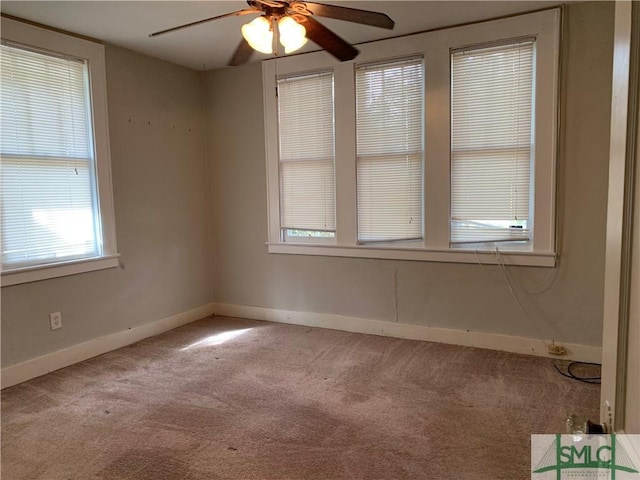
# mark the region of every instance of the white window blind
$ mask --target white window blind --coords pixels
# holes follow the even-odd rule
[[[335,213],[334,142],[334,114],[333,73],[319,73],[303,76],[278,79],[279,144],[280,154],[279,170],[280,174],[280,196],[281,226],[284,238],[300,236],[323,237],[334,235],[336,226]]]
[[[516,43],[452,52],[451,159],[451,244],[503,241],[530,241],[531,218],[530,214],[531,174],[533,158],[532,105],[534,94],[534,67],[535,41],[529,40]]]
[[[421,57],[380,64],[363,65],[356,68],[357,184],[358,239],[361,242],[422,239],[423,131],[423,90],[423,63]]]
[[[31,50],[10,44],[2,44],[1,49],[1,95],[0,102],[2,126],[0,132],[2,213],[1,217],[2,261],[4,269],[57,262],[70,259],[94,257],[100,253],[99,230],[96,224],[96,206],[94,182],[94,161],[87,67],[83,61]]]

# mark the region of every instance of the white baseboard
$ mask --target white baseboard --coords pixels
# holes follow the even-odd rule
[[[214,304],[208,304],[197,308],[143,325],[101,337],[11,366],[1,369],[1,379],[2,389],[91,358],[117,349],[152,336],[160,334],[178,327],[214,314]]]
[[[542,341],[536,339],[496,334],[405,324],[328,314],[289,311],[269,308],[217,303],[213,305],[215,315],[244,318],[346,331],[351,332],[460,345],[561,359],[601,363],[601,347],[560,342],[567,350],[567,355],[560,357],[549,354]],[[551,343],[551,339],[545,342]]]
[[[221,316],[244,318],[346,331],[351,332],[476,347],[532,355],[600,363],[601,359],[601,347],[560,342],[566,347],[568,354],[562,357],[549,355],[543,343],[536,339],[503,335],[389,322],[329,314],[290,311],[277,309],[218,303],[211,303],[182,313],[130,329],[105,336],[17,364],[2,369],[1,374],[2,389],[108,352],[206,317],[213,314]]]

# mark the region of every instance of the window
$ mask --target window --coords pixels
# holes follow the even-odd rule
[[[2,129],[1,142],[2,164],[1,179],[3,268],[33,265],[68,259],[97,256],[99,252],[99,231],[93,215],[95,198],[91,125],[89,121],[90,111],[85,86],[88,82],[85,62],[33,51],[9,44],[0,46],[2,71]]]
[[[361,52],[352,62],[337,62],[324,51],[264,61],[263,66],[270,253],[340,256],[446,262],[489,263],[503,261],[511,264],[554,267],[556,261],[555,240],[555,177],[559,59],[560,11],[556,8],[524,15],[359,45]],[[279,144],[286,138],[282,112],[283,99],[274,95],[276,85],[281,96],[282,79],[299,79],[315,75],[332,73],[332,99],[326,91],[322,101],[333,102],[332,172],[332,199],[336,218],[301,229],[304,237],[285,235],[289,202],[283,176],[291,160]],[[297,185],[311,196],[325,181],[326,173],[318,171],[314,181],[307,177]],[[299,100],[295,107],[304,112],[309,101],[308,113],[317,111],[310,100]],[[298,128],[297,136],[315,134],[318,126]],[[315,232],[333,225],[330,241]],[[314,112],[317,123],[322,116]]]
[[[423,96],[423,71],[422,58],[382,64],[364,65],[356,67],[357,183],[358,237],[359,242],[411,240],[422,239]]]
[[[452,77],[451,110],[452,122],[451,145],[451,244],[518,241],[525,242],[530,240],[530,216],[531,169],[533,158],[533,77],[535,40],[517,43],[457,51],[452,54]]]
[[[334,142],[333,81],[332,72],[299,77],[283,78],[278,81],[278,93],[279,119],[281,226],[283,239],[297,241],[309,237],[317,239],[331,238],[335,236]]]
[[[104,92],[97,92],[100,87],[104,88],[104,59],[102,46],[3,19],[3,38],[1,48],[1,95],[0,102],[2,125],[0,134],[1,170],[0,174],[2,207],[1,230],[3,285],[13,284],[117,265],[110,193],[109,171]],[[30,43],[35,31],[52,40],[45,50],[39,42]],[[55,45],[80,43],[78,51],[51,51]],[[98,183],[102,173],[107,181]]]

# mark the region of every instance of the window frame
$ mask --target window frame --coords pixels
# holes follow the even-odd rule
[[[2,31],[2,39],[12,43],[21,44],[45,52],[50,52],[87,60],[88,66],[91,103],[93,139],[95,154],[95,167],[98,223],[102,232],[102,252],[99,256],[54,262],[15,268],[2,271],[1,276],[2,287],[115,267],[119,266],[117,248],[112,188],[108,124],[105,52],[102,44],[3,17],[1,21]]]
[[[471,263],[505,263],[519,265],[554,267],[557,259],[555,234],[556,173],[560,31],[561,9],[555,8],[533,13],[359,45],[361,52],[353,61],[338,62],[324,51],[263,61],[263,76],[268,208],[268,253],[275,253]],[[450,246],[450,144],[451,52],[467,47],[475,47],[524,37],[536,37],[534,146],[535,152],[532,232],[533,239],[529,247],[502,244],[459,247]],[[412,244],[357,244],[356,179],[355,65],[386,61],[410,56],[423,56],[425,68],[425,143],[423,213],[424,241]],[[336,151],[336,241],[334,245],[284,243],[279,237],[278,130],[274,93],[276,77],[330,68],[334,71]]]
[[[513,151],[522,148],[528,148],[526,157],[520,157],[526,160],[526,173],[519,172],[518,175],[526,176],[528,179],[528,189],[526,192],[526,213],[518,212],[526,216],[527,224],[526,229],[522,231],[516,231],[519,233],[526,232],[527,239],[525,240],[518,238],[519,235],[512,236],[514,232],[510,226],[506,231],[504,226],[499,234],[502,238],[495,239],[494,242],[500,242],[504,244],[519,245],[528,245],[531,241],[532,233],[529,227],[529,219],[533,219],[531,200],[534,189],[532,189],[533,177],[531,172],[533,164],[533,129],[535,125],[530,121],[534,119],[533,111],[535,96],[535,89],[532,84],[535,76],[535,66],[532,61],[531,78],[531,93],[525,98],[530,99],[530,106],[531,110],[527,116],[529,122],[531,123],[528,130],[526,130],[527,138],[526,146],[522,147],[520,143],[521,139],[516,140],[511,136],[510,141],[515,141],[518,146],[497,146],[493,143],[482,147],[470,147],[477,154],[482,155],[483,149],[491,149],[498,148],[510,151],[510,168],[518,168],[513,166]],[[473,56],[475,51],[484,52],[489,49],[493,52],[506,47],[513,52],[514,45],[519,50],[522,45],[527,44],[531,44],[531,60],[535,60],[536,56],[536,38],[524,38],[520,39],[509,39],[504,42],[500,42],[489,45],[482,45],[469,48],[451,51],[451,84],[453,87],[455,75],[454,71],[455,55],[469,56]],[[451,191],[451,207],[450,243],[452,248],[460,248],[460,245],[469,244],[478,244],[493,243],[491,240],[467,239],[454,240],[454,222],[459,221],[454,219],[454,197],[455,197],[453,184],[455,179],[454,166],[456,153],[461,153],[454,147],[453,134],[452,132],[451,151],[451,180],[452,184]],[[517,223],[517,214],[511,210],[511,217],[507,222],[511,225],[515,220]],[[451,99],[451,111],[453,111],[456,101],[452,90]],[[513,199],[513,192],[509,192],[509,209],[514,208],[511,202]],[[451,131],[455,131],[455,115],[452,115],[451,126]],[[471,219],[466,219],[467,222],[483,222],[483,220],[474,217]],[[495,169],[501,162],[495,160],[489,165]],[[470,232],[462,227],[457,233],[468,234]],[[468,212],[468,205],[463,205],[462,209]],[[477,119],[479,114],[475,110],[473,116]],[[513,182],[509,184],[512,189],[515,185]],[[486,200],[483,198],[479,198],[480,203]],[[459,163],[465,163],[465,167],[470,165],[463,161]],[[458,126],[464,125],[464,119]],[[472,195],[478,195],[476,190]],[[512,109],[510,112],[513,115],[515,113]],[[464,100],[464,91],[461,96]],[[513,101],[513,96],[508,98]],[[495,181],[495,176],[490,181]],[[518,105],[521,106],[520,99]],[[460,116],[464,118],[464,113]],[[502,140],[506,140],[503,135]],[[504,208],[504,203],[500,208]],[[503,130],[502,135],[506,134]],[[462,139],[460,143],[465,142]],[[505,103],[500,106],[504,107]],[[486,64],[482,65],[486,68]],[[464,147],[461,151],[465,151]]]
[[[280,92],[281,88],[280,81],[285,81],[284,85],[290,82],[312,78],[330,77],[331,91],[331,106],[332,110],[331,123],[332,146],[331,153],[331,158],[332,180],[334,184],[333,192],[333,211],[329,213],[334,216],[334,220],[333,224],[335,224],[335,125],[333,125],[335,116],[334,112],[335,104],[333,94],[334,87],[333,70],[311,72],[304,75],[296,75],[279,77],[276,82],[278,110],[278,124],[283,115],[281,102],[283,97],[284,91]],[[324,225],[325,229],[319,229],[307,228],[302,226],[290,228],[282,225],[282,215],[280,218],[280,226],[281,230],[280,237],[284,242],[289,238],[294,238],[300,242],[334,243],[335,235],[335,227],[333,230],[327,229],[327,224]],[[285,207],[285,202],[282,196],[283,185],[282,181],[284,165],[290,160],[281,160],[282,140],[279,135],[278,144],[280,153],[278,159],[279,160],[278,169],[280,175],[279,179],[280,197],[280,214]],[[287,233],[292,230],[316,232],[325,232],[334,233],[329,237],[297,237],[291,236]],[[323,195],[324,204],[323,211],[327,213],[331,210],[326,208],[327,196]],[[323,157],[325,162],[328,159]]]
[[[354,73],[356,97],[356,159],[355,163],[356,171],[356,200],[358,220],[356,225],[357,243],[361,245],[412,243],[423,241],[424,237],[423,213],[425,143],[424,138],[424,102],[425,90],[424,86],[425,68],[423,56],[409,56],[411,57],[393,59],[381,62],[365,63],[358,62],[354,66]],[[358,88],[358,78],[359,72],[376,71],[377,69],[396,68],[409,65],[420,66],[420,97],[415,104],[420,110],[420,122],[418,135],[420,139],[420,148],[412,152],[400,152],[400,156],[408,157],[412,156],[419,157],[419,163],[418,167],[420,178],[418,184],[419,193],[418,207],[420,211],[419,230],[413,238],[408,235],[403,238],[388,239],[374,238],[366,239],[364,233],[360,230],[363,226],[360,221],[360,214],[364,207],[360,208],[357,199],[361,196],[360,189],[364,182],[360,172],[365,169],[368,155],[361,155],[359,149],[358,125],[359,121]],[[388,156],[397,156],[399,152],[391,151],[376,151],[375,157],[383,161],[387,161]],[[411,131],[411,127],[405,128],[403,134]],[[409,208],[413,205],[409,199]],[[371,148],[370,144],[364,148]]]

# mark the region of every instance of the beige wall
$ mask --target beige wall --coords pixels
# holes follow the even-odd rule
[[[413,324],[550,339],[595,346],[601,343],[608,144],[613,18],[613,4],[594,2],[574,5],[568,8],[566,70],[563,100],[566,105],[562,154],[559,167],[560,265],[549,280],[550,287],[540,294],[527,294],[523,291],[537,291],[548,277],[550,270],[523,267],[511,268],[526,314],[522,312],[510,293],[500,269],[494,266],[266,254],[267,219],[261,71],[260,64],[208,73],[206,82],[208,123],[209,158],[211,176],[214,235],[213,249],[215,282],[214,298],[217,302],[311,312],[318,312]]]
[[[2,288],[2,366],[5,367],[111,333],[128,329],[206,304],[211,300],[212,278],[210,255],[207,188],[205,178],[205,143],[202,74],[121,49],[108,47],[106,52],[110,138],[116,223],[121,268],[95,272]],[[48,313],[62,311],[63,329],[50,332]]]

